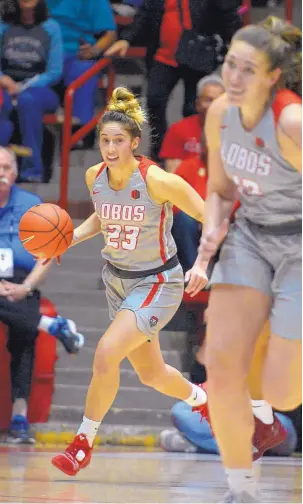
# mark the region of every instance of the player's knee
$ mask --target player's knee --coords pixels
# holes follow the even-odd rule
[[[246,379],[247,372],[241,362],[235,362],[235,356],[226,349],[218,348],[208,348],[206,344],[205,357],[205,364],[207,371],[208,383],[221,389],[231,386],[236,383],[240,383]]]
[[[98,347],[95,354],[93,366],[93,372],[94,376],[107,375],[111,373],[118,368],[120,364],[117,360],[113,351],[109,348],[103,348],[99,346]]]

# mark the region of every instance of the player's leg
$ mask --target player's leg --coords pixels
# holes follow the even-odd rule
[[[212,288],[209,301],[205,359],[208,376],[208,392],[210,416],[213,428],[227,474],[230,489],[235,497],[246,498],[245,492],[255,499],[257,490],[252,468],[252,441],[254,426],[250,396],[247,381],[253,353],[257,339],[269,317],[272,303],[271,291],[272,269],[259,253],[260,246],[255,236],[250,230],[245,221],[239,219],[232,226],[221,250],[219,261],[215,266],[211,279]]]
[[[136,315],[138,328],[149,337],[150,343],[146,343],[132,352],[128,356],[140,379],[143,383],[167,395],[187,401],[192,407],[206,403],[206,395],[204,391],[184,378],[178,370],[168,365],[164,362],[159,343],[159,332],[171,319],[177,310],[182,299],[184,287],[184,279],[181,267],[177,266],[171,270],[163,272],[155,281],[155,275],[136,283],[134,287],[122,306],[132,309]],[[149,294],[153,292],[153,297]]]
[[[203,390],[191,383],[175,368],[165,363],[161,352],[158,334],[150,341],[142,345],[127,356],[135,370],[141,382],[145,385],[153,388],[166,395],[180,399],[185,401],[192,406],[201,404],[206,402],[206,396]]]
[[[66,448],[65,452],[54,457],[52,460],[53,465],[65,473],[71,476],[76,475],[79,470],[85,468],[89,463],[91,458],[93,442],[102,419],[110,408],[118,392],[120,379],[120,364],[122,360],[136,348],[146,342],[147,337],[137,327],[135,314],[131,311],[125,309],[118,312],[114,320],[100,340],[95,353],[93,368],[93,375],[89,387],[87,395],[83,421],[73,442]]]
[[[272,287],[274,294],[274,301],[271,313],[271,324],[272,334],[269,341],[267,354],[264,365],[262,389],[266,400],[279,410],[293,410],[302,402],[302,355],[301,351],[302,323],[302,271],[301,248],[301,235],[293,235],[285,239],[286,252],[283,256],[280,266],[276,269]]]

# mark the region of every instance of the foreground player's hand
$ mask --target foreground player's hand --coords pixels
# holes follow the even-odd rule
[[[208,278],[206,274],[206,269],[200,264],[196,261],[191,270],[187,271],[185,275],[185,283],[189,282],[184,291],[189,294],[192,298],[196,295],[206,286],[208,282]]]
[[[4,296],[10,301],[12,302],[16,302],[20,301],[26,297],[27,296],[29,291],[27,286],[23,284],[17,284],[4,280],[3,279],[1,283],[3,287],[5,292]]]
[[[200,257],[201,261],[208,264],[211,258],[215,255],[226,236],[228,232],[229,226],[229,219],[224,219],[220,226],[208,232],[202,233],[202,235],[198,252]]]

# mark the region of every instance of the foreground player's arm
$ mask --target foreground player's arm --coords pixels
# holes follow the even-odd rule
[[[302,108],[300,104],[291,104],[283,110],[280,116],[277,128],[277,136],[281,151],[282,156],[298,171],[302,174]]]
[[[205,205],[205,215],[202,235],[200,245],[198,252],[198,256],[192,269],[188,272],[186,277],[189,281],[185,291],[192,297],[199,293],[201,282],[201,271],[207,280],[206,273],[209,261],[215,254],[228,231],[229,221],[233,208],[237,193],[236,187],[233,183],[226,175],[221,156],[221,140],[220,136],[223,117],[227,106],[226,98],[223,94],[223,96],[214,101],[208,112],[206,122],[205,129],[208,147],[208,169],[209,173],[208,186],[208,192]],[[203,286],[207,284],[206,280]]]
[[[184,212],[198,221],[203,223],[204,213],[204,202],[196,190],[191,187],[186,181],[179,176],[172,173],[168,173],[154,165],[149,168],[147,179],[147,186],[150,195],[155,202],[161,204],[166,202],[170,202]]]
[[[221,127],[227,104],[227,97],[224,95],[213,102],[208,111],[205,125],[205,129],[208,151],[208,176],[207,195],[205,207],[205,213],[204,232],[208,232],[220,226],[225,219],[229,219],[233,210],[233,206],[237,198],[237,189],[233,182],[228,178],[225,172],[221,155]]]
[[[101,223],[99,218],[95,212],[83,222],[83,223],[74,230],[74,235],[71,247],[86,240],[92,238],[97,235],[101,232]],[[97,174],[100,167],[100,163],[88,169],[86,173],[86,183],[90,193],[91,193],[92,187]]]

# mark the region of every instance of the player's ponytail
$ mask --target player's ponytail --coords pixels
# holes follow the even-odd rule
[[[107,106],[105,114],[101,118],[99,125],[99,131],[105,123],[112,122],[121,122],[133,138],[134,137],[141,137],[142,127],[146,119],[146,114],[133,93],[125,87],[119,87],[114,90]]]
[[[238,30],[231,41],[243,41],[249,44],[258,50],[265,52],[268,58],[270,65],[270,70],[280,68],[282,72],[281,77],[277,85],[278,88],[287,88],[302,96],[302,33],[300,29],[275,16],[269,16],[264,21],[257,25],[250,25]]]

